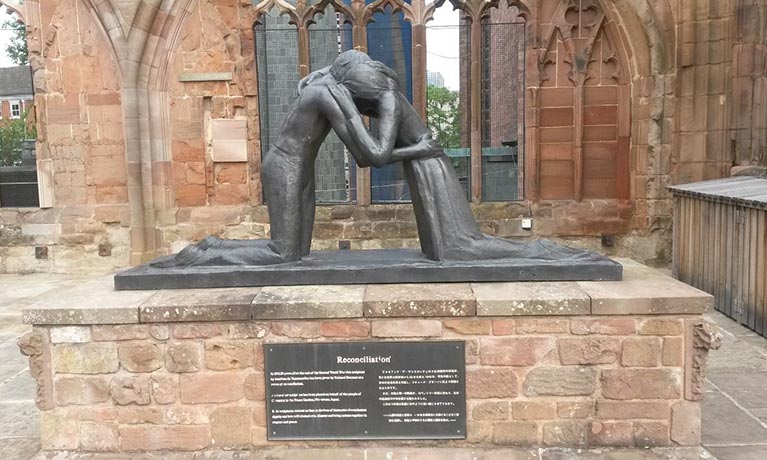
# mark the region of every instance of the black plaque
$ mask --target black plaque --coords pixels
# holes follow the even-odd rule
[[[264,344],[265,355],[268,440],[351,439],[464,439],[466,435],[465,390],[465,359],[463,342],[350,342],[311,344]]]

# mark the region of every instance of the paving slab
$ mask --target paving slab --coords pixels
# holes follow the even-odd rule
[[[721,349],[710,353],[707,390],[703,402],[702,413],[703,445],[721,460],[744,460],[767,459],[767,403],[765,399],[767,372],[767,339],[759,336],[718,312],[712,312],[705,317],[719,327],[723,335],[723,343]]]
[[[139,306],[151,297],[156,291],[114,291],[112,276],[105,276],[91,281],[80,283],[72,287],[54,291],[44,296],[23,312],[23,321],[28,324],[57,324],[61,325],[74,324],[130,324],[139,322]]]
[[[733,336],[737,337],[756,336],[756,333],[717,311],[713,311],[706,315],[707,319],[712,322],[716,323],[720,330]]]
[[[8,460],[29,460],[35,456],[40,449],[40,441],[38,437],[30,437],[26,438],[12,438],[0,439],[0,458]]]
[[[0,363],[0,386],[10,380],[18,374],[26,369],[26,363]]]
[[[365,287],[360,285],[327,285],[323,286],[275,286],[262,288],[251,304],[251,319],[302,319],[325,318],[358,318],[363,316],[363,303]]]
[[[751,413],[758,418],[763,422],[767,423],[767,408],[757,408],[749,410]]]
[[[719,391],[724,392],[737,401],[743,407],[749,409],[763,409],[767,410],[767,372],[745,372],[741,370],[725,371],[713,370],[708,373],[708,378],[712,383],[718,387]]]
[[[555,283],[542,282],[538,283],[473,283],[472,287],[477,300],[477,316],[562,315],[589,315],[591,308],[591,300],[588,294],[576,283]],[[617,282],[602,282],[613,285]]]
[[[38,273],[36,274],[0,274],[0,291],[2,294],[0,297],[0,307],[5,307],[35,299],[39,296],[51,291],[65,287],[69,287],[76,283],[90,278],[83,275],[49,274]]]
[[[363,308],[365,317],[441,317],[474,316],[476,312],[476,303],[470,283],[436,284],[427,284],[408,284],[368,285],[365,291]]]
[[[19,373],[1,385],[0,386],[0,404],[4,401],[31,401],[35,398],[37,390],[37,385],[35,380],[33,379],[28,370],[25,369],[23,372]]]
[[[765,345],[765,337],[759,335],[753,334],[754,335],[740,336],[739,337],[742,341],[760,349],[762,349]]]
[[[724,339],[721,348],[711,353],[711,357],[709,367],[710,372],[731,370],[729,371],[741,372],[745,371],[754,372],[767,372],[767,354],[759,349],[750,345],[739,339],[736,340],[731,336],[724,335]]]
[[[709,447],[708,450],[719,460],[763,460],[767,459],[767,445],[761,446],[742,446],[720,447]]]
[[[33,400],[17,402],[12,403],[6,402],[0,402],[0,439],[12,437],[23,438],[28,438],[39,437],[40,423],[40,417],[39,412]]]
[[[22,324],[21,319],[21,310],[18,313],[10,315],[4,315],[0,314],[0,335],[9,336],[7,335],[18,337],[31,330],[31,325]]]
[[[742,445],[767,443],[767,428],[760,421],[741,409],[730,399],[718,391],[706,393],[702,402],[702,410],[705,415],[705,421],[702,425],[702,435],[703,445],[707,447],[733,445]]]
[[[0,363],[7,364],[14,364],[18,366],[26,366],[27,358],[20,353],[16,343],[17,335],[9,335],[11,336],[6,336],[0,339]]]

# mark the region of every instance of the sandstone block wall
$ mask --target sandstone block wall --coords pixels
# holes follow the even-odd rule
[[[700,409],[708,349],[717,348],[719,338],[701,317],[713,305],[711,296],[644,266],[623,259],[624,280],[614,282],[479,283],[300,286],[114,292],[111,276],[92,280],[59,291],[23,311],[24,322],[35,326],[19,343],[38,385],[37,403],[42,415],[43,446],[47,450],[123,451],[146,450],[192,450],[263,446],[311,446],[319,449],[385,445],[381,442],[313,442],[287,443],[267,441],[263,345],[270,343],[461,340],[465,342],[468,439],[448,442],[451,447],[540,446],[650,446],[697,445],[700,434]],[[423,441],[414,445],[431,446],[437,441]]]
[[[466,366],[468,438],[464,441],[449,441],[452,446],[651,446],[698,445],[700,406],[686,389],[685,335],[690,332],[688,317],[669,316],[660,318],[608,317],[461,319],[456,318],[194,323],[36,327],[30,339],[45,344],[40,358],[50,370],[50,379],[41,383],[43,449],[52,450],[121,451],[235,448],[283,444],[266,440],[266,419],[263,350],[264,343],[367,340],[466,340]],[[362,442],[308,442],[297,444],[328,448],[338,445],[376,445]]]

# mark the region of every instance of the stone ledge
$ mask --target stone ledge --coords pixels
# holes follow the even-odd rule
[[[624,267],[624,279],[619,283],[599,282],[580,282],[576,283],[591,297],[591,313],[595,315],[623,315],[640,314],[651,315],[674,314],[697,314],[709,312],[713,306],[713,296],[663,274],[653,269],[630,260],[620,260]]]
[[[629,260],[619,260],[624,267],[624,281],[584,282],[523,282],[517,283],[346,285],[147,291],[114,291],[111,277],[99,278],[76,287],[57,291],[48,298],[23,311],[23,319],[26,324],[55,325],[122,324],[199,321],[236,321],[282,319],[365,318],[406,317],[473,317],[605,315],[692,315],[709,312],[713,304],[712,296],[650,268]]]
[[[251,305],[255,297],[259,294],[260,288],[218,288],[214,289],[197,289],[160,291],[150,297],[145,303],[140,306],[139,315],[140,323],[166,322],[209,321],[226,321],[249,320],[251,316]]]
[[[322,449],[302,448],[260,448],[253,450],[206,451],[197,453],[170,451],[151,453],[86,453],[64,452],[42,452],[31,460],[189,460],[193,459],[218,460],[383,460],[415,458],[420,459],[463,460],[696,460],[712,457],[704,449],[696,447],[686,448],[618,449],[603,448],[597,449],[537,448],[533,449],[509,448],[484,449],[417,447],[381,446],[383,447],[346,447]]]
[[[471,285],[477,301],[477,316],[550,316],[573,315],[588,315],[591,311],[591,300],[588,294],[574,282],[566,282],[554,283],[550,282],[532,283],[475,283]]]
[[[365,285],[325,285],[323,286],[286,286],[264,287],[254,299],[252,305],[252,319],[311,319],[334,318],[358,318],[363,316],[363,299],[365,292]]]
[[[434,284],[427,283],[423,284],[373,285],[366,286],[364,301],[364,317],[431,317],[474,316],[476,312],[476,300],[470,284],[466,283]]]

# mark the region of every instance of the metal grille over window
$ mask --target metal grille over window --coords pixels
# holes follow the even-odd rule
[[[393,12],[391,7],[387,6],[383,12],[373,13],[373,20],[367,27],[368,54],[374,59],[382,62],[398,73],[400,89],[411,103],[413,99],[412,76],[412,38],[411,25],[404,19],[404,15],[400,12]],[[380,168],[371,168],[371,189],[372,202],[377,203],[410,201],[410,193],[405,179],[403,166],[400,162]],[[375,120],[371,118],[371,130],[376,134],[376,125]]]
[[[491,9],[488,16],[482,20],[482,54],[481,61],[482,69],[481,114],[482,136],[482,201],[511,201],[523,198],[524,133],[525,57],[525,26],[516,7],[507,8],[503,6],[498,9]]]
[[[356,167],[344,145],[335,133],[331,131],[319,150],[315,165],[316,195],[316,203],[339,203],[356,201]],[[331,4],[324,9],[324,14],[316,16],[315,23],[309,26],[310,64],[311,70],[315,71],[331,65],[339,54],[352,48],[351,26],[344,24],[342,15],[336,12]]]
[[[269,148],[277,138],[291,106],[297,95],[297,88],[299,80],[298,67],[299,62],[297,43],[298,39],[296,27],[290,24],[288,15],[280,15],[276,8],[261,17],[261,23],[255,26],[256,54],[258,74],[258,85],[262,154],[266,154]]]

